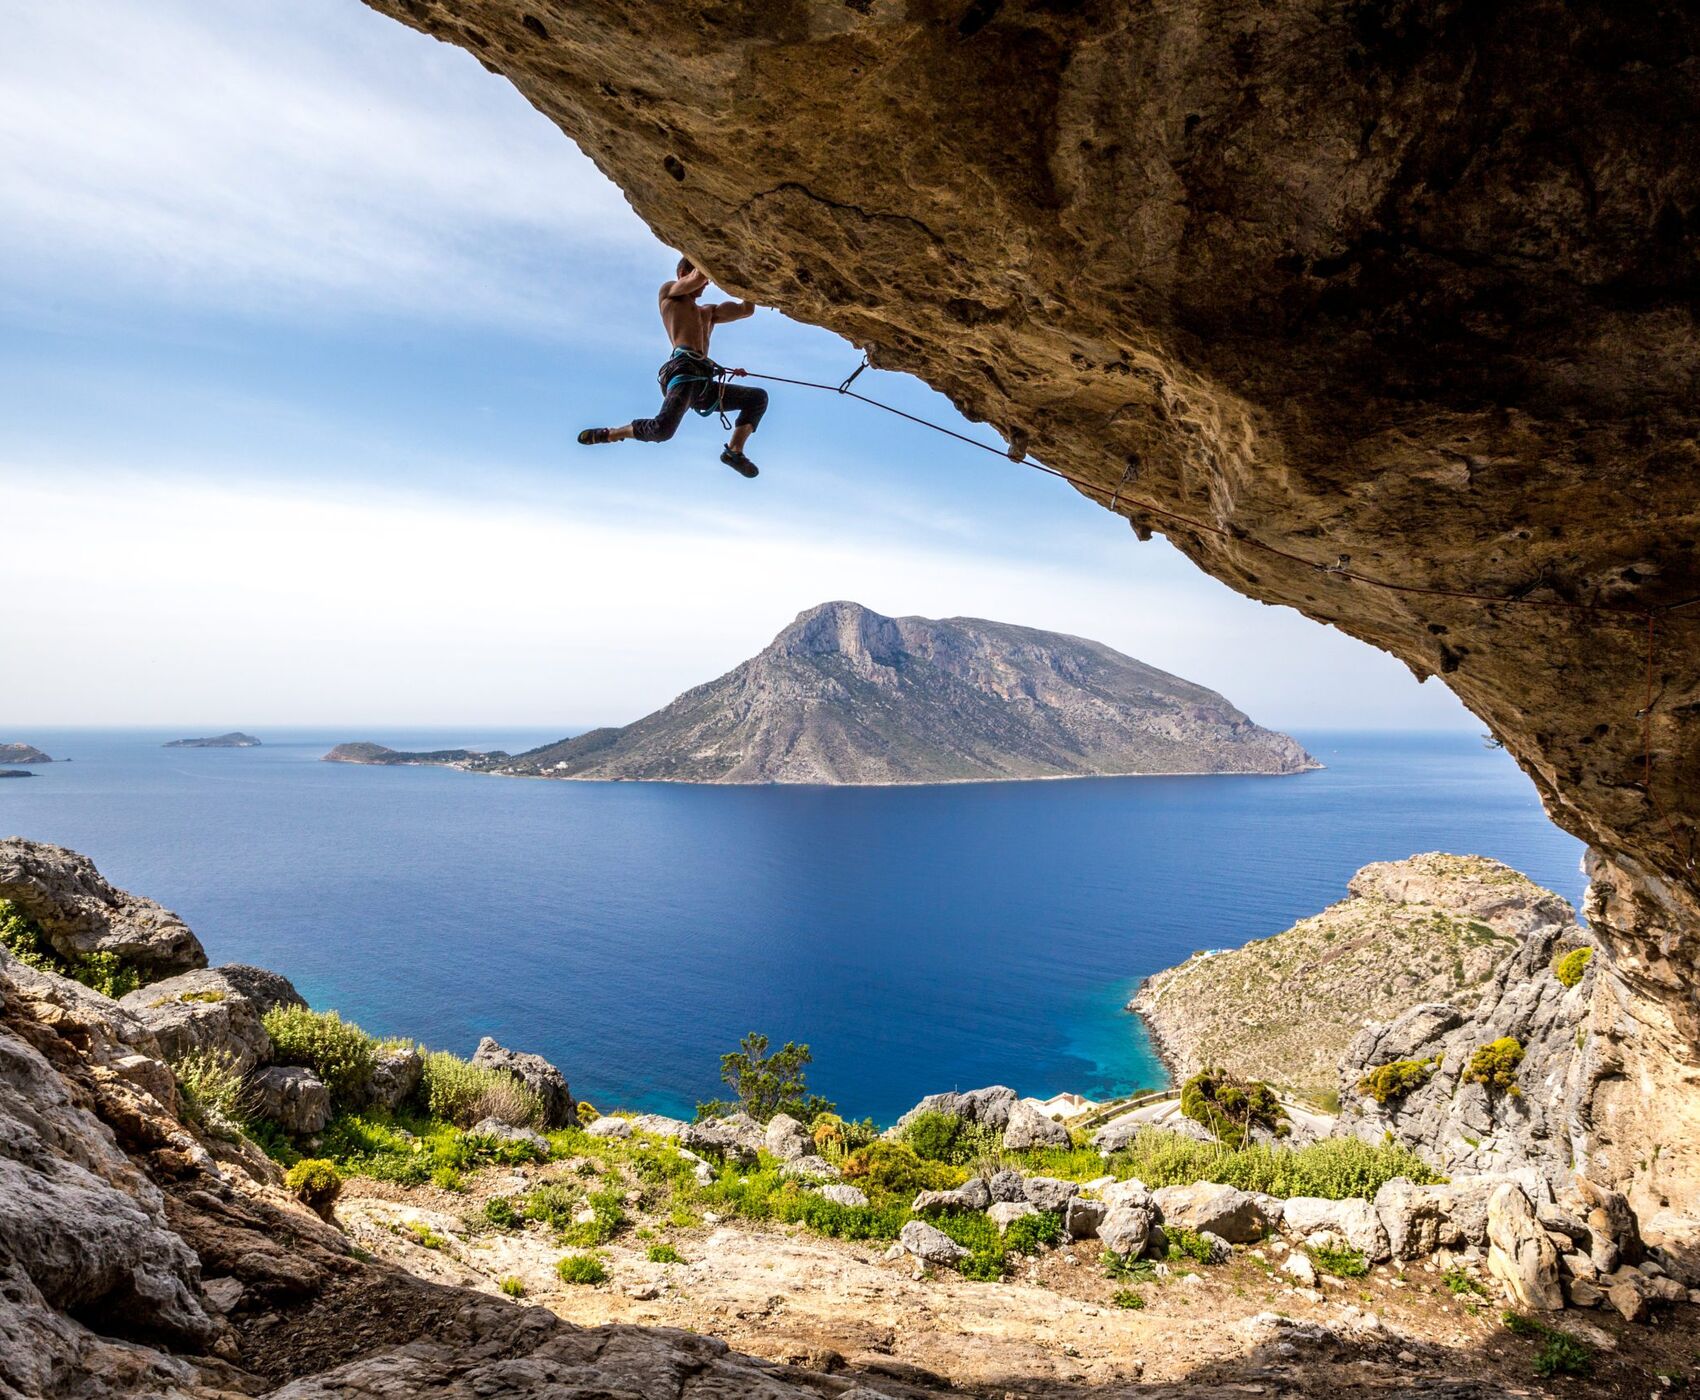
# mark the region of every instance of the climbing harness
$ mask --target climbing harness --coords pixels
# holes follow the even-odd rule
[[[1377,578],[1352,568],[1349,555],[1341,554],[1331,561],[1314,561],[1246,534],[1238,528],[1201,521],[1127,494],[1126,487],[1139,473],[1139,460],[1131,456],[1119,482],[1111,489],[1035,459],[1024,451],[1004,450],[851,389],[851,385],[871,364],[865,354],[861,364],[837,385],[746,371],[744,377],[838,393],[966,444],[1067,481],[1085,493],[1105,499],[1108,508],[1121,515],[1124,506],[1191,531],[1226,539],[1341,581],[1398,593],[1472,601],[1494,606],[1517,606],[1586,613],[1596,625],[1645,629],[1645,701],[1636,717],[1641,725],[1642,785],[1645,797],[1670,838],[1673,851],[1681,847],[1677,827],[1654,788],[1651,726],[1655,695],[1656,618],[1674,616],[1700,604],[1700,595],[1657,607],[1485,593],[1471,590],[1403,583]],[[1695,836],[1691,831],[1684,860],[1689,873],[1696,867]],[[722,383],[734,372],[715,366]],[[1150,533],[1129,516],[1143,540]]]

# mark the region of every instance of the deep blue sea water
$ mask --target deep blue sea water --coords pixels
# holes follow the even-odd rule
[[[1002,1081],[1032,1095],[1072,1089],[1094,1097],[1162,1082],[1163,1073],[1125,1002],[1140,978],[1192,953],[1273,934],[1340,897],[1360,864],[1434,849],[1495,855],[1577,902],[1580,844],[1550,825],[1516,765],[1469,734],[1299,734],[1327,770],[1286,778],[1137,778],[882,789],[728,788],[524,781],[425,768],[371,768],[319,763],[327,747],[359,733],[259,731],[266,746],[251,750],[164,750],[162,741],[191,731],[5,731],[73,761],[0,786],[0,832],[59,842],[91,855],[109,879],[174,907],[200,935],[213,962],[246,961],[286,972],[315,1006],[335,1007],[378,1034],[407,1034],[465,1054],[483,1033],[559,1062],[580,1098],[675,1113],[718,1091],[717,1057],[751,1029],[813,1045],[811,1084],[850,1112],[888,1121],[926,1092]],[[500,746],[515,752],[558,733],[375,733],[395,747]]]

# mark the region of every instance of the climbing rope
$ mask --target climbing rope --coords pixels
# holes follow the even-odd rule
[[[1125,493],[1125,488],[1137,472],[1137,462],[1131,459],[1118,484],[1111,489],[1040,461],[1025,453],[1008,452],[945,426],[853,390],[850,386],[871,364],[865,355],[860,365],[838,385],[745,371],[720,370],[721,382],[733,375],[839,394],[974,447],[1066,481],[1091,495],[1107,498],[1108,507],[1120,515],[1122,504],[1193,531],[1223,538],[1330,576],[1386,591],[1478,602],[1499,606],[1520,606],[1581,612],[1591,615],[1595,624],[1646,628],[1645,700],[1638,717],[1641,723],[1643,790],[1649,804],[1669,834],[1673,851],[1681,846],[1675,824],[1653,786],[1652,713],[1655,700],[1654,683],[1657,617],[1674,616],[1700,603],[1700,595],[1669,604],[1657,606],[1521,597],[1462,589],[1402,583],[1366,575],[1349,567],[1349,555],[1327,564],[1312,560],[1228,527],[1195,519]],[[1684,864],[1691,873],[1696,865],[1692,832]]]

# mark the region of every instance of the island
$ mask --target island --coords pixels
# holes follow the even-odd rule
[[[256,737],[237,731],[233,731],[225,734],[209,737],[181,739],[168,742],[162,746],[169,748],[248,748],[261,746],[261,741]]]
[[[28,778],[36,775],[27,769],[0,769],[0,779],[13,778]]]
[[[38,748],[24,743],[0,743],[0,763],[16,765],[32,765],[45,764],[53,762],[50,756]]]
[[[1086,639],[976,618],[887,617],[854,602],[838,600],[804,611],[756,656],[624,728],[600,728],[514,756],[457,749],[433,753],[401,753],[372,744],[340,745],[327,759],[368,764],[441,764],[470,770],[542,778],[734,784],[896,785],[1098,776],[1291,775],[1321,767],[1292,737],[1259,726],[1218,693]]]

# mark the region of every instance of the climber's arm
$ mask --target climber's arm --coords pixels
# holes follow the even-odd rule
[[[755,304],[747,301],[719,303],[711,307],[714,322],[718,324],[746,318],[752,315],[756,309]]]

